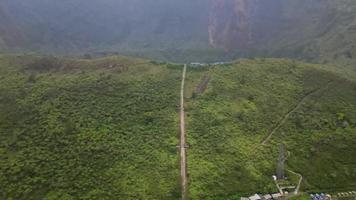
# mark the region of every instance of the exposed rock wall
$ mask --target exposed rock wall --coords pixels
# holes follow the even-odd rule
[[[272,55],[275,53],[279,55],[292,56],[305,54],[311,57],[318,57],[321,51],[334,51],[335,46],[340,49],[345,47],[352,48],[346,41],[354,41],[354,33],[352,32],[356,17],[355,13],[356,7],[355,1],[349,0],[341,0],[337,1],[329,0],[209,0],[209,23],[208,27],[209,37],[209,42],[212,47],[223,49],[230,52],[239,51],[245,51],[264,54],[266,52]]]
[[[227,51],[233,50],[235,48],[242,48],[247,47],[250,45],[252,37],[252,25],[251,21],[255,10],[256,10],[255,4],[257,0],[210,0],[210,8],[209,25],[208,29],[209,33],[209,41],[212,46],[216,48],[221,48]]]

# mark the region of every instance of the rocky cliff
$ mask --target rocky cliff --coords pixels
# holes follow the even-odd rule
[[[227,51],[232,51],[240,49],[252,48],[268,38],[275,36],[275,32],[280,28],[281,30],[283,14],[283,4],[281,0],[271,0],[267,1],[261,0],[210,0],[209,21],[209,25],[208,29],[209,33],[209,41],[212,46],[216,48],[221,48]]]
[[[208,29],[209,33],[209,41],[212,46],[216,48],[221,48],[227,51],[232,50],[235,48],[243,48],[249,46],[251,42],[252,36],[252,26],[251,20],[256,7],[254,5],[256,0],[210,0],[210,6],[209,25]]]
[[[355,1],[349,0],[341,0],[337,1],[329,0],[227,0],[210,0],[209,20],[209,24],[208,28],[210,45],[215,48],[223,49],[228,52],[247,51],[247,55],[257,56],[261,55],[266,56],[283,56],[304,58],[314,60],[334,59],[340,57],[353,58],[355,53],[355,43],[356,5]]]
[[[329,59],[336,57],[354,58],[356,50],[356,4],[355,0],[202,0],[107,0],[103,1],[95,0],[75,0],[69,1],[47,0],[0,0],[0,49],[6,46],[13,50],[22,49],[26,51],[77,53],[103,51],[134,52],[134,55],[151,57],[170,60],[181,54],[181,58],[191,57],[194,61],[200,57],[207,57],[213,60],[231,59],[244,56],[295,57],[318,60],[322,57]],[[218,58],[212,58],[212,54]]]

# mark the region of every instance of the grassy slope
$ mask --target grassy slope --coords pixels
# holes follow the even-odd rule
[[[115,57],[91,61],[81,60],[62,60],[50,61],[39,58],[0,56],[0,192],[1,198],[26,199],[173,199],[179,198],[178,165],[176,150],[178,127],[176,107],[178,99],[181,70],[148,64],[146,61]],[[49,61],[50,65],[41,65]]]
[[[356,164],[352,156],[356,154],[356,83],[322,70],[320,66],[303,64],[287,60],[267,59],[265,60],[245,60],[231,66],[224,66],[215,68],[208,71],[198,71],[191,69],[188,73],[188,91],[192,91],[204,74],[210,73],[213,77],[204,93],[188,100],[187,113],[188,117],[187,130],[191,147],[188,152],[190,187],[190,196],[194,199],[215,199],[219,197],[225,199],[237,199],[241,195],[246,195],[256,192],[276,192],[271,176],[275,173],[276,162],[278,158],[278,144],[284,142],[291,154],[287,162],[287,168],[303,174],[305,179],[302,185],[303,190],[314,190],[333,191],[350,189],[356,187]],[[268,145],[263,147],[259,143],[283,117],[291,109],[308,93],[319,88],[323,88],[307,98],[301,106],[276,133]]]

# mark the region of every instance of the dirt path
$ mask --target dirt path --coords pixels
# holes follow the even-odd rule
[[[326,86],[314,90],[305,95],[287,114],[283,117],[268,135],[261,143],[263,145],[267,144],[271,138],[279,128],[281,128],[282,124],[283,126],[284,124],[290,116],[290,115],[300,108],[305,101],[311,96],[320,91],[326,88],[327,88],[328,85],[333,82],[329,82],[329,83],[325,85]]]
[[[184,67],[182,77],[181,91],[180,108],[180,165],[181,185],[181,190],[182,200],[186,200],[187,198],[187,172],[186,153],[186,147],[185,128],[185,120],[184,101],[184,89],[185,83],[186,71],[187,65],[184,65]]]
[[[291,170],[286,169],[288,170],[287,171],[293,174],[298,176],[299,178],[299,180],[294,192],[293,195],[298,195],[300,188],[303,178],[304,177],[300,174]],[[287,160],[290,156],[290,152],[288,150],[288,153],[284,161],[285,163]]]
[[[291,193],[287,195],[286,196],[283,192],[282,186],[281,188],[280,185],[279,185],[277,180],[274,181],[280,193],[280,194],[285,195],[286,198],[284,199],[290,199],[290,198],[298,195],[299,193],[300,187],[303,180],[303,176],[300,174],[291,170],[286,169],[286,171],[287,171],[299,177],[299,180],[297,185],[293,193]],[[283,162],[286,162],[290,155],[290,152],[288,151],[287,155],[284,160]]]
[[[294,192],[294,195],[298,195],[300,188],[303,178],[304,177],[300,174],[290,170],[286,170],[289,171],[291,173],[292,173],[298,176],[299,178],[298,184]]]

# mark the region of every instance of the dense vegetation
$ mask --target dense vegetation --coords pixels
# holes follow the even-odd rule
[[[242,60],[232,65],[199,70],[193,68],[189,70],[188,77],[187,133],[190,146],[188,151],[190,190],[191,199],[237,199],[242,195],[249,195],[256,192],[269,193],[277,191],[271,176],[275,173],[278,156],[278,148],[280,143],[284,143],[290,154],[288,158],[286,168],[302,174],[303,176],[302,190],[331,192],[349,190],[356,187],[356,162],[353,158],[356,153],[356,82],[322,69],[322,66],[305,64],[289,60],[269,59],[258,59],[254,60]],[[277,130],[265,146],[260,143],[284,117],[298,105],[298,107]],[[195,94],[194,90],[207,75],[212,76],[205,93]]]
[[[179,166],[176,146],[178,142],[178,108],[182,66],[164,63],[116,56],[89,60],[72,59],[59,57],[15,56],[1,55],[0,63],[0,199],[176,199],[180,199]],[[239,60],[234,63],[212,67],[188,67],[186,94],[187,133],[189,146],[188,152],[189,196],[193,199],[235,199],[255,193],[277,193],[272,177],[276,168],[279,144],[284,143],[289,153],[285,168],[303,174],[302,191],[331,192],[351,190],[356,187],[356,161],[352,158],[356,153],[356,87],[355,76],[329,66],[307,64],[285,59],[254,59],[250,60]],[[265,146],[260,143],[281,123]],[[290,182],[296,183],[298,178],[287,172]]]
[[[228,61],[238,58],[252,58],[214,67],[189,67],[187,77],[186,94],[189,188],[190,199],[236,199],[254,193],[275,193],[277,189],[271,177],[275,173],[279,144],[284,143],[288,151],[286,168],[303,175],[302,190],[306,192],[332,192],[352,190],[356,187],[356,23],[356,0],[218,0],[147,0],[143,1],[115,0],[75,0],[69,1],[47,0],[2,0],[0,6],[0,199],[32,200],[87,199],[179,199],[180,191],[177,149],[179,120],[177,110],[182,66],[164,62],[166,61],[186,63],[199,61],[204,62]],[[5,52],[30,53],[28,52],[80,55],[86,59],[75,59],[49,56],[1,55]],[[103,58],[98,57],[120,54],[153,59],[161,62],[115,56]],[[308,64],[286,59],[268,59],[264,57],[286,57],[319,64]],[[298,177],[290,171],[286,184],[297,183]],[[295,198],[306,199],[307,195]]]
[[[0,56],[0,199],[46,199],[50,200],[71,199],[179,199],[179,184],[178,159],[176,151],[178,127],[176,106],[179,100],[180,68],[153,65],[146,61],[115,57],[93,60],[75,60],[49,57],[15,56]]]

